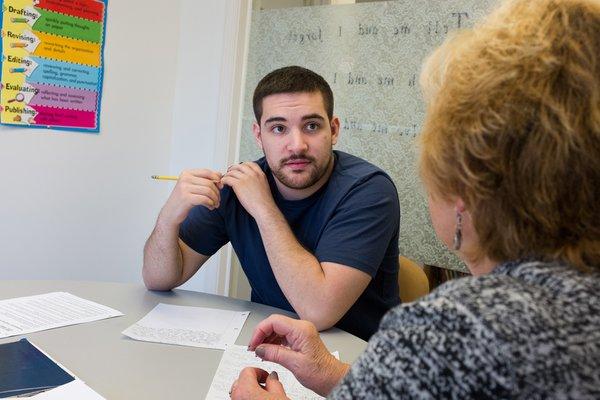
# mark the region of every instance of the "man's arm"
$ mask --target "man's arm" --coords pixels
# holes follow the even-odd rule
[[[223,183],[232,187],[238,199],[244,207],[256,220],[270,264],[279,285],[288,300],[300,317],[314,323],[319,330],[327,329],[337,323],[355,302],[369,284],[371,277],[368,273],[347,265],[331,262],[321,262],[299,243],[274,201],[264,172],[254,162],[234,166],[222,179]]]
[[[159,215],[155,228],[144,246],[144,257],[142,273],[145,285],[150,289],[157,290],[169,290],[182,284],[195,274],[202,265],[209,257],[196,252],[179,239],[179,227],[194,206],[202,205],[212,210],[218,207],[220,202],[219,188],[221,175],[213,171],[201,169],[184,171],[181,175],[177,184]]]
[[[368,285],[371,279],[368,274],[355,268],[340,264],[328,262],[319,262],[315,256],[301,246],[278,208],[274,207],[267,210],[257,220],[258,225],[268,258],[275,276],[283,292],[290,303],[301,318],[313,322],[319,331],[329,328],[336,324],[356,301]]]
[[[165,227],[161,226],[157,223],[144,248],[144,264],[142,273],[144,282],[147,288],[153,290],[170,290],[181,285],[191,278],[210,257],[199,253],[193,250],[178,238],[178,227],[174,232]]]

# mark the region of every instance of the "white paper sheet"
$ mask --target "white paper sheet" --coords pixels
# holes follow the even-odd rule
[[[4,300],[0,300],[0,338],[3,338],[65,326],[99,320],[123,315],[121,312],[91,301],[86,300],[65,292],[55,292],[45,294]]]
[[[276,371],[279,379],[285,389],[287,397],[296,400],[311,400],[322,399],[324,398],[301,385],[291,372],[278,364],[266,361],[262,361],[253,351],[248,351],[246,346],[242,346],[235,345],[227,348],[224,353],[214,377],[205,400],[226,400],[230,399],[229,392],[232,384],[238,377],[242,369],[246,367],[257,367],[269,372]],[[334,356],[339,359],[339,353],[333,352]]]
[[[28,398],[30,399],[41,400],[107,400],[101,396],[84,383],[83,381],[77,379],[53,389]]]
[[[126,336],[137,340],[180,345],[218,349],[224,349],[234,344],[250,312],[238,312],[218,309],[170,305],[160,303],[142,319],[122,332]]]

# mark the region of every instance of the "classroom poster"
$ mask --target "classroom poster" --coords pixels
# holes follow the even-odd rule
[[[100,103],[103,72],[103,55],[107,0],[0,0],[2,7],[1,32],[2,38],[1,42],[2,58],[0,74],[0,123],[20,126],[91,132],[99,132]]]

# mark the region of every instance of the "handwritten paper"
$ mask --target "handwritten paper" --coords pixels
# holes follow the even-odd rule
[[[0,300],[0,338],[14,336],[65,326],[89,322],[123,315],[121,312],[94,302],[86,300],[65,292],[55,292],[45,294],[4,300]]]
[[[296,400],[311,400],[322,399],[324,398],[301,385],[291,372],[282,366],[272,362],[264,361],[257,357],[253,351],[248,351],[246,346],[242,346],[234,345],[227,348],[224,353],[210,387],[206,400],[226,400],[230,399],[229,392],[232,384],[238,377],[241,370],[247,367],[255,367],[260,368],[269,372],[276,371],[279,379],[285,389],[287,397]],[[339,353],[333,352],[334,356],[339,359]]]
[[[137,340],[205,348],[224,349],[234,344],[250,312],[238,312],[226,310],[207,308],[159,304],[139,321],[122,332],[126,336]]]

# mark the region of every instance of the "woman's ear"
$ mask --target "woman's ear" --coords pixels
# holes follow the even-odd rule
[[[455,201],[454,199],[455,207],[455,211],[458,213],[463,213],[467,210],[466,209],[464,201],[460,197],[456,197]]]

